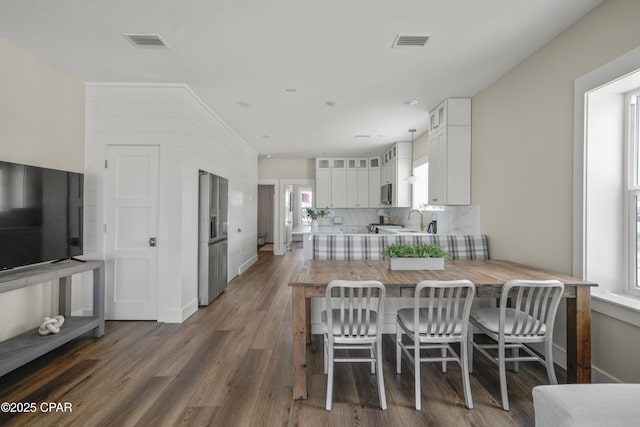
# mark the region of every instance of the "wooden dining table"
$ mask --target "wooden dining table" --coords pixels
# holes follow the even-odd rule
[[[591,383],[591,342],[590,329],[591,321],[590,298],[590,288],[598,284],[574,277],[504,260],[446,260],[444,270],[420,271],[411,270],[407,271],[389,270],[387,260],[319,260],[311,259],[305,261],[299,274],[294,277],[290,283],[292,294],[293,374],[293,399],[307,399],[307,345],[310,341],[310,297],[324,297],[327,284],[333,280],[377,280],[383,283],[387,289],[387,298],[400,297],[413,297],[412,289],[422,280],[470,280],[476,287],[476,297],[485,298],[499,298],[502,287],[507,281],[515,279],[534,280],[556,279],[564,283],[565,287],[563,296],[566,300],[567,372],[568,383]]]

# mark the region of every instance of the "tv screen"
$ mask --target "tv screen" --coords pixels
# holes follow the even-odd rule
[[[0,161],[0,270],[77,256],[83,254],[82,239],[83,209],[83,174]]]

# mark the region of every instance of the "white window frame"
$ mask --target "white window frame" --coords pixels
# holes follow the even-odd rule
[[[574,179],[573,204],[574,208],[573,227],[573,275],[595,281],[599,286],[591,289],[591,310],[619,320],[640,327],[640,298],[632,296],[627,290],[628,271],[624,264],[628,262],[624,254],[628,252],[625,241],[621,241],[621,281],[610,281],[587,274],[587,224],[589,215],[586,208],[587,198],[587,166],[588,150],[587,146],[588,134],[588,113],[590,109],[588,99],[590,92],[618,81],[624,85],[630,80],[634,80],[635,84],[631,84],[621,91],[622,96],[640,85],[640,46],[577,78],[574,83]],[[621,168],[625,167],[624,155],[625,145],[624,135],[621,139],[623,156]],[[623,191],[622,204],[627,205],[623,182],[621,189]],[[624,229],[627,223],[623,214],[619,214]],[[621,123],[625,120],[623,110],[620,115]],[[620,173],[620,177],[623,181],[625,177]],[[620,210],[627,208],[621,205]],[[627,229],[624,234],[628,236]],[[621,127],[623,134],[625,129]]]
[[[638,269],[640,265],[638,257],[640,253],[638,249],[638,203],[636,198],[640,198],[640,177],[638,173],[640,143],[638,132],[640,124],[639,119],[638,102],[640,102],[640,87],[625,95],[625,134],[626,148],[625,177],[626,188],[625,207],[624,211],[626,216],[625,227],[625,237],[627,250],[625,267],[628,273],[627,291],[631,296],[640,297],[640,287]]]

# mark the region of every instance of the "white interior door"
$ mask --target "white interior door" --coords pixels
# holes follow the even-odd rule
[[[157,320],[157,281],[158,259],[156,244],[158,225],[158,192],[159,148],[155,146],[124,146],[110,145],[107,149],[106,230],[105,239],[106,265],[106,314],[108,319],[121,320]]]

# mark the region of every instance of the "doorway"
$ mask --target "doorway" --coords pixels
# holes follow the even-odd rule
[[[274,209],[275,185],[271,184],[266,184],[264,185],[258,185],[258,190],[257,217],[258,223],[257,227],[258,243],[258,250],[273,251],[274,235]]]

